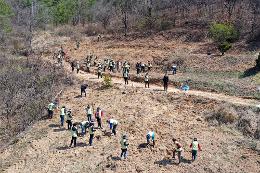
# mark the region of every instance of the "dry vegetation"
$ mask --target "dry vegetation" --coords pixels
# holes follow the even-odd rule
[[[125,87],[113,84],[113,78],[107,75],[103,83],[86,81],[91,85],[87,98],[78,97],[79,86],[87,79],[85,74],[73,75],[65,69],[58,68],[53,62],[53,55],[62,45],[67,55],[67,61],[79,60],[81,64],[89,53],[97,55],[100,61],[109,56],[115,60],[131,62],[131,81],[143,82],[143,74],[140,79],[135,76],[135,63],[151,61],[154,65],[151,74],[151,83],[161,85],[162,72],[174,63],[178,64],[178,73],[174,76],[170,75],[170,87],[179,87],[182,82],[189,81],[190,89],[218,93],[253,99],[260,100],[260,94],[256,87],[260,85],[260,76],[255,67],[256,53],[260,46],[260,0],[113,0],[109,1],[105,0],[0,0],[0,50],[5,53],[0,55],[0,106],[1,110],[0,117],[0,172],[148,172],[197,172],[201,173],[224,172],[246,172],[259,173],[260,157],[260,129],[259,108],[232,104],[179,93],[171,93],[165,94],[156,90],[146,90],[139,87]],[[119,121],[119,136],[109,137],[98,131],[96,135],[94,147],[87,147],[85,137],[80,137],[78,147],[73,149],[69,148],[70,134],[67,130],[58,128],[59,116],[56,110],[54,120],[45,120],[46,106],[61,89],[65,89],[60,103],[72,109],[75,121],[85,120],[84,107],[95,102],[95,106],[101,106],[106,111],[106,118],[110,115]],[[213,22],[232,24],[239,33],[239,38],[225,56],[221,56],[216,47],[216,43],[209,40],[209,29]],[[171,159],[172,137],[178,138],[184,147],[184,163],[178,165]],[[120,152],[119,137],[124,132],[129,134],[129,158],[125,161],[120,161],[118,157]],[[190,163],[189,145],[193,137],[198,138],[203,150],[195,163]],[[143,148],[146,132],[152,128],[156,131],[156,148]],[[80,41],[80,48],[75,51],[75,41]],[[111,73],[112,77],[121,77],[121,73]],[[101,33],[101,41],[97,41],[97,35]],[[92,67],[91,72],[95,73],[96,69]],[[206,55],[210,52],[211,56]]]
[[[65,77],[62,70],[56,68],[56,67],[44,62],[38,58],[32,57],[24,58],[26,57],[13,57],[10,55],[2,55],[0,58],[0,86],[1,90],[0,101],[1,105],[0,124],[1,132],[0,137],[0,148],[5,146],[19,133],[24,130],[30,125],[40,119],[44,118],[45,115],[43,113],[46,108],[46,105],[55,97],[56,93],[60,90],[63,83],[65,83]]]

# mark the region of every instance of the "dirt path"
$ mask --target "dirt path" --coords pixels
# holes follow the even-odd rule
[[[206,98],[229,103],[236,105],[240,105],[254,107],[259,107],[260,109],[260,101],[255,100],[251,99],[245,99],[238,97],[221,94],[208,92],[204,91],[190,90],[185,92],[175,88],[171,87],[169,87],[167,92],[180,93],[184,93],[188,95],[192,95],[199,96]],[[123,78],[113,77],[112,79],[113,83],[119,85],[121,88],[128,87],[144,88],[144,83],[135,82],[130,80],[129,85],[125,86]],[[103,82],[103,80],[96,77],[98,76],[91,73],[87,73],[83,71],[81,71],[77,74],[74,75],[82,80],[84,80],[96,82]],[[156,85],[150,84],[150,88],[145,88],[148,90],[158,91],[162,91],[163,87]],[[66,64],[65,67],[70,72],[70,68],[68,64]]]

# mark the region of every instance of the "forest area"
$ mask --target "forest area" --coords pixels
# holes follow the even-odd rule
[[[250,43],[259,40],[260,30],[260,0],[170,0],[1,0],[0,13],[1,19],[0,32],[1,44],[8,42],[14,47],[19,47],[18,44],[24,44],[25,47],[31,47],[31,41],[33,36],[33,32],[40,30],[46,30],[65,25],[78,26],[86,26],[84,33],[89,35],[121,33],[125,35],[132,32],[151,33],[182,27],[192,30],[196,28],[202,30],[206,30],[214,23],[225,23],[232,24],[239,34],[239,38],[247,41]]]

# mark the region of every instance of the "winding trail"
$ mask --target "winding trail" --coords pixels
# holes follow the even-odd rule
[[[252,107],[256,107],[260,108],[260,101],[252,99],[246,99],[239,97],[226,95],[224,94],[214,93],[203,91],[194,90],[190,90],[185,92],[186,95],[189,95],[198,96],[214,100],[221,101],[229,103],[236,105],[248,106]],[[129,80],[129,85],[125,85],[123,79],[118,77],[112,77],[112,79],[113,83],[119,85],[119,87],[123,88],[125,87],[129,87],[144,88],[144,83],[136,82]],[[80,79],[83,80],[91,81],[96,82],[103,82],[103,80],[97,78],[97,75],[91,73],[83,72],[85,71],[80,71],[77,75],[75,72],[75,76]],[[148,90],[158,91],[162,91],[163,87],[158,85],[150,84],[150,88],[145,88]],[[167,92],[172,92],[177,94],[180,93],[185,93],[182,90],[171,87],[169,87]],[[68,63],[66,63],[64,67],[68,73],[72,73],[70,71],[70,67]]]

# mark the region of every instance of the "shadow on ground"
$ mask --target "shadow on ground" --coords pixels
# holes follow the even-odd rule
[[[67,150],[71,148],[68,146],[60,146],[62,147],[58,147],[55,149],[60,150]]]
[[[112,160],[117,161],[121,160],[121,158],[117,156],[113,156],[115,157],[111,157]]]
[[[62,146],[55,148],[58,150],[66,150],[73,149],[71,147],[67,146]],[[74,147],[74,145],[71,146],[74,148],[80,147],[84,147],[89,146],[85,143],[81,142],[79,143],[77,143],[76,147]]]
[[[141,143],[138,147],[138,149],[147,148],[147,143]]]
[[[163,166],[172,165],[176,165],[180,164],[176,162],[179,160],[167,159],[162,159],[164,160],[156,161],[155,160],[154,164],[162,165]],[[187,164],[191,164],[192,162],[193,161],[183,158],[182,157],[181,163]]]
[[[59,124],[50,124],[49,127],[54,128],[56,128],[60,126]]]
[[[59,132],[67,130],[64,128],[58,128],[60,129],[53,129],[53,132]]]
[[[153,163],[156,164],[164,166],[178,164],[176,163],[175,163],[171,160],[173,159],[162,159],[164,160],[156,161]]]
[[[259,69],[255,67],[253,67],[251,68],[246,70],[240,77],[240,78],[244,78],[256,75],[259,71]]]

